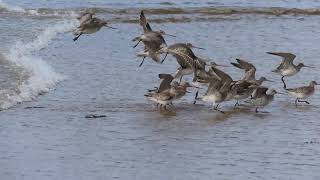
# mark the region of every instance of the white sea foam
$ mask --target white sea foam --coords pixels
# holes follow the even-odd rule
[[[34,9],[28,10],[27,10],[21,7],[13,5],[11,5],[1,0],[0,1],[0,8],[3,8],[10,12],[13,12],[27,14],[34,15],[38,15],[40,14],[36,11],[38,10],[32,10]]]
[[[11,47],[9,52],[5,55],[6,59],[27,71],[30,76],[27,80],[20,85],[18,93],[8,97],[8,102],[2,103],[1,108],[8,108],[20,102],[29,101],[33,99],[38,95],[42,93],[47,92],[53,88],[56,84],[64,79],[64,77],[58,73],[54,71],[52,67],[40,57],[33,54],[36,52],[47,47],[52,40],[60,33],[68,32],[76,26],[77,22],[76,20],[64,20],[46,29],[38,35],[36,39],[31,42],[26,43],[19,41]]]
[[[19,6],[13,5],[7,3],[2,0],[0,0],[0,9],[4,9],[6,13],[7,12],[17,15],[37,16],[41,16],[44,17],[48,16],[51,17],[53,16],[65,18],[66,17],[71,18],[69,17],[73,18],[79,16],[77,15],[79,14],[72,10],[67,10],[49,9],[45,9],[47,10],[41,9],[26,9]]]

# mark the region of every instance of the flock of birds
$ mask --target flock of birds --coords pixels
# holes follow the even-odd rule
[[[264,81],[271,81],[264,77],[257,79],[255,74],[257,69],[253,64],[241,59],[236,59],[237,62],[230,63],[234,66],[244,71],[244,75],[242,79],[238,80],[234,80],[230,75],[220,69],[219,66],[224,66],[196,56],[192,50],[193,48],[204,49],[195,46],[190,43],[176,43],[168,46],[163,36],[167,36],[176,37],[161,30],[157,31],[152,29],[142,10],[141,12],[139,22],[143,29],[143,34],[133,39],[136,43],[133,47],[137,47],[141,41],[144,45],[144,50],[136,55],[142,58],[139,67],[143,65],[145,59],[149,58],[157,63],[162,64],[166,58],[168,54],[172,55],[176,60],[179,66],[175,75],[165,74],[158,74],[161,81],[160,86],[148,91],[145,96],[150,100],[157,104],[160,109],[173,110],[173,102],[181,98],[187,93],[187,88],[197,88],[194,101],[194,105],[198,99],[200,100],[212,103],[212,109],[224,113],[219,107],[220,103],[233,100],[236,102],[234,107],[239,106],[239,101],[243,100],[255,106],[255,112],[258,113],[260,108],[265,106],[272,102],[276,94],[283,94],[267,87],[262,86]],[[295,75],[304,67],[314,68],[300,63],[296,66],[293,62],[296,56],[292,53],[276,52],[266,52],[269,54],[282,57],[282,62],[276,69],[272,71],[282,76],[283,88],[288,94],[295,98],[295,105],[298,106],[298,102],[309,103],[305,99],[314,94],[316,82],[312,80],[308,86],[293,88],[287,88],[284,78]],[[100,30],[103,26],[114,29],[114,27],[109,26],[105,20],[97,18],[94,13],[84,12],[78,18],[80,25],[74,32],[75,38],[72,40],[76,41],[81,35],[94,33]],[[193,79],[191,83],[187,82],[181,82],[184,75],[193,75]],[[207,86],[207,90],[205,94],[198,98],[199,90]]]

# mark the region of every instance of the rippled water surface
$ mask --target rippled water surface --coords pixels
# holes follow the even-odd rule
[[[143,96],[148,89],[158,85],[157,73],[174,73],[178,64],[171,56],[162,66],[149,60],[139,69],[140,60],[134,55],[143,48],[133,49],[131,39],[141,33],[141,28],[133,20],[137,19],[136,8],[147,6],[154,8],[178,7],[183,9],[207,7],[209,3],[214,6],[249,7],[317,8],[320,4],[316,1],[309,2],[299,1],[270,1],[266,3],[250,1],[226,1],[222,4],[217,1],[181,2],[173,4],[155,0],[151,4],[141,1],[83,1],[75,6],[72,1],[26,1],[19,0],[11,2],[0,1],[4,10],[0,11],[0,36],[2,40],[0,47],[0,105],[2,110],[0,114],[0,180],[25,179],[31,180],[56,179],[95,179],[140,179],[175,179],[180,180],[199,179],[320,179],[320,155],[320,122],[318,116],[320,112],[319,92],[314,93],[309,105],[294,106],[294,99],[284,95],[278,95],[273,103],[262,110],[270,113],[255,114],[254,108],[246,105],[233,110],[234,102],[221,103],[225,115],[211,110],[210,105],[202,102],[192,105],[195,89],[175,105],[176,113],[168,113],[160,111]],[[266,54],[267,51],[281,51],[292,52],[297,55],[297,61],[312,66],[319,67],[320,27],[320,16],[316,14],[300,13],[284,13],[277,15],[266,13],[207,14],[191,13],[158,14],[149,11],[154,29],[162,29],[178,38],[166,38],[168,44],[179,42],[190,42],[207,50],[194,50],[197,55],[211,59],[222,64],[228,64],[238,58],[246,59],[257,66],[257,77],[264,76],[274,81],[264,84],[283,93],[280,77],[270,71],[280,62],[280,58]],[[112,24],[117,30],[104,29],[93,35],[80,37],[76,43],[72,41],[73,35],[69,32],[78,25],[74,18],[78,7],[124,8],[132,13],[127,15],[106,11],[96,14],[100,17],[113,19]],[[303,69],[297,76],[287,78],[288,87],[307,85],[311,80],[319,80],[320,72],[316,69]],[[38,8],[66,8],[64,13],[60,11],[47,15],[31,11]],[[241,78],[243,72],[232,67],[222,68],[236,79]],[[88,114],[107,115],[98,119],[85,119]],[[190,76],[184,80],[193,80]]]

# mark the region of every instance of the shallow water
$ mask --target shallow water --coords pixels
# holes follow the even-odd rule
[[[193,92],[180,101],[175,103],[176,113],[161,112],[144,97],[146,90],[158,85],[157,73],[175,73],[176,63],[171,56],[161,65],[148,61],[139,69],[140,60],[134,55],[143,48],[133,49],[131,39],[142,32],[140,27],[133,23],[124,23],[120,20],[113,23],[117,30],[104,29],[93,35],[80,37],[76,43],[72,41],[73,36],[69,31],[77,25],[72,16],[58,15],[47,17],[40,15],[25,16],[25,12],[8,13],[3,11],[0,15],[1,27],[0,36],[3,42],[0,46],[1,93],[1,108],[11,107],[0,112],[0,179],[122,179],[273,179],[319,179],[320,138],[319,140],[320,124],[318,119],[320,102],[317,91],[310,101],[311,105],[294,106],[294,99],[283,95],[277,96],[272,104],[262,109],[270,113],[256,114],[253,108],[245,106],[233,110],[233,102],[220,104],[226,114],[218,113],[210,110],[210,105],[202,102],[192,106]],[[207,50],[196,50],[196,55],[209,58],[221,64],[228,64],[238,58],[244,58],[256,65],[258,77],[264,76],[276,82],[265,85],[280,91],[282,86],[279,76],[270,72],[280,62],[280,58],[266,54],[265,51],[286,51],[295,53],[299,62],[318,67],[320,34],[319,15],[296,14],[277,15],[244,13],[227,15],[193,15],[202,17],[201,22],[191,18],[186,21],[152,23],[152,27],[177,35],[177,38],[167,38],[168,44],[188,41]],[[288,87],[307,85],[312,80],[318,80],[320,73],[317,69],[303,69],[300,73],[287,79]],[[63,1],[33,3],[18,0],[14,3],[20,7],[36,8],[43,7],[61,8]],[[84,1],[79,7],[106,7],[102,1]],[[224,68],[235,79],[241,78],[242,72],[234,68]],[[288,8],[292,5],[284,1],[270,2],[270,6],[282,6]],[[94,113],[108,116],[98,119],[86,119],[85,115]],[[246,1],[226,1],[226,6],[236,6],[240,3],[251,3]],[[304,3],[306,7],[316,8],[319,4],[315,1],[311,3]],[[106,18],[113,15],[106,12],[97,15]],[[160,19],[165,15],[152,14],[151,18]],[[207,2],[203,1],[191,7],[200,7]],[[183,19],[186,14],[173,16]],[[138,15],[130,15],[131,19],[137,19]],[[266,6],[256,2],[253,6]],[[74,8],[70,2],[64,6]],[[8,98],[8,94],[16,95]],[[161,5],[154,5],[157,9]],[[297,3],[298,8],[302,2]]]

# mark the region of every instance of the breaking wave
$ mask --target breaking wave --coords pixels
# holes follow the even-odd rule
[[[54,71],[54,69],[40,57],[34,55],[36,52],[47,47],[52,40],[60,33],[68,32],[75,27],[77,22],[74,20],[64,20],[46,29],[38,35],[36,39],[31,42],[27,43],[20,41],[16,42],[9,50],[10,51],[4,54],[5,59],[23,70],[19,73],[23,73],[28,74],[28,78],[21,83],[17,88],[16,93],[8,93],[5,102],[3,99],[0,105],[1,108],[4,109],[8,108],[20,102],[33,100],[37,96],[46,92],[50,91],[56,84],[64,79],[64,77],[58,73]]]
[[[254,14],[277,15],[299,14],[302,15],[320,15],[320,8],[295,8],[273,7],[237,7],[215,6],[210,6],[206,7],[189,7],[181,8],[172,7],[160,8],[149,8],[144,10],[149,14],[156,14],[160,15],[173,14],[196,14],[219,15],[245,14]],[[81,8],[70,8],[64,9],[48,8],[26,9],[16,6],[10,5],[0,0],[0,13],[6,12],[28,14],[32,15],[45,16],[50,15],[54,16],[75,14],[85,10],[94,12],[98,13],[113,14],[136,14],[140,12],[141,8],[107,8],[103,7]]]

